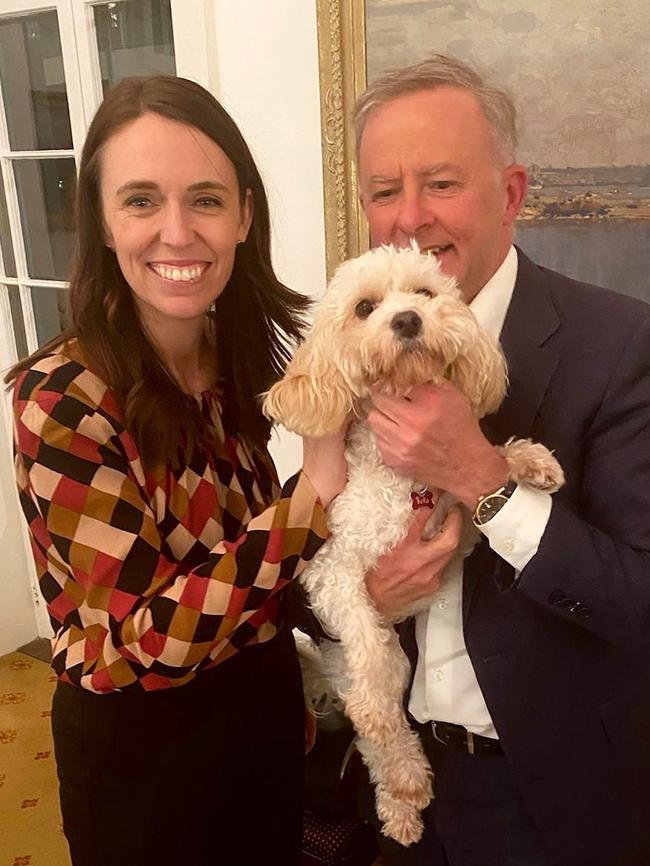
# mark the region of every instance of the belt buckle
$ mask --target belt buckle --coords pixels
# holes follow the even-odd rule
[[[437,732],[437,725],[436,721],[432,720],[431,722],[434,739],[435,739],[439,742],[444,745],[449,745],[448,741],[441,739]]]
[[[476,755],[475,736],[470,730],[465,729],[465,743],[468,755]],[[435,740],[448,747],[451,741],[443,739],[438,735],[436,721],[431,721],[433,735]]]

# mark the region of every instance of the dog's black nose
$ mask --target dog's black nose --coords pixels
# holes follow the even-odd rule
[[[412,338],[418,335],[421,329],[422,321],[420,317],[416,312],[411,310],[398,313],[394,316],[391,322],[391,328],[400,339],[405,339]]]

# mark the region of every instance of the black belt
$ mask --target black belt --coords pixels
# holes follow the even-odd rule
[[[474,734],[463,727],[451,723],[431,721],[432,729],[435,740],[449,747],[467,754],[480,756],[499,755],[504,753],[498,740]]]

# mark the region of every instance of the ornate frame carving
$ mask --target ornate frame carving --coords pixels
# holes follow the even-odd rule
[[[342,261],[358,254],[368,248],[368,232],[358,197],[354,156],[354,140],[350,115],[356,96],[362,92],[366,85],[365,0],[317,0],[323,175],[325,218],[326,254],[328,278]]]

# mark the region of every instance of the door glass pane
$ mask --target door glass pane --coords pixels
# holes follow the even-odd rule
[[[64,280],[68,278],[70,262],[74,242],[73,215],[75,176],[75,161],[71,158],[56,159],[27,159],[14,161],[14,167],[29,276],[34,278]]]
[[[2,255],[4,267],[4,275],[15,277],[17,276],[16,267],[11,239],[11,235],[8,217],[6,198],[1,173],[0,175],[0,247],[2,251]]]
[[[118,2],[100,4],[93,7],[96,29],[103,89],[104,93],[124,77],[152,74],[176,74],[170,0],[123,0]]]
[[[69,149],[73,148],[57,15],[56,11],[46,11],[13,18],[0,18],[0,79],[2,86],[11,150]]]
[[[5,286],[9,299],[14,335],[18,357],[18,359],[22,359],[29,354],[26,334],[24,326],[22,309],[20,297],[20,291],[18,286]]]
[[[38,287],[30,287],[38,343],[40,347],[66,329],[71,326],[71,318],[69,308],[69,293],[67,289],[61,289]]]

